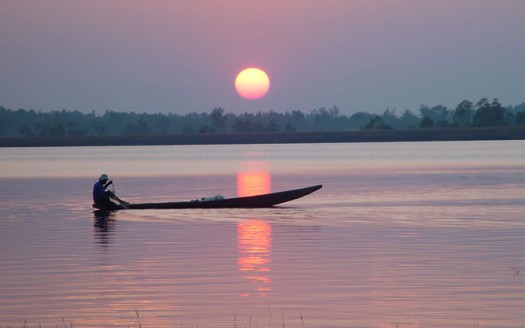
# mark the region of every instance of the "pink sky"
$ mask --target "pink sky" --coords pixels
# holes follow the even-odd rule
[[[0,105],[14,109],[104,111],[172,112],[176,113],[209,112],[215,107],[224,107],[226,112],[311,110],[320,107],[338,106],[342,113],[350,114],[358,111],[383,112],[388,106],[401,112],[407,109],[417,112],[421,104],[433,105],[442,104],[453,108],[464,99],[476,101],[483,97],[497,97],[505,105],[517,105],[525,101],[525,0],[318,0],[255,1],[237,0],[221,1],[53,0],[0,0]],[[270,75],[271,89],[261,100],[246,100],[236,94],[234,84],[235,74],[247,66],[260,67]]]

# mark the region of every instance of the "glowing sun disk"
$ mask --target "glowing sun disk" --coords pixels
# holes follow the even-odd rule
[[[270,83],[268,76],[263,70],[256,68],[251,67],[243,70],[238,74],[235,80],[235,87],[239,95],[247,99],[257,99],[263,97],[267,93],[269,89]]]

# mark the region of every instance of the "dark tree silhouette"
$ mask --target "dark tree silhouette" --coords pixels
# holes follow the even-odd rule
[[[477,110],[476,111],[473,118],[473,125],[478,127],[499,126],[504,126],[504,110],[502,106],[499,102],[497,98],[492,99],[494,100],[490,104],[487,98],[482,98],[476,105]]]
[[[0,106],[0,136],[47,137],[80,136],[152,135],[161,135],[229,133],[268,133],[284,131],[288,133],[318,131],[346,131],[353,130],[434,128],[447,127],[475,127],[525,125],[525,103],[512,107],[503,107],[496,97],[490,103],[485,97],[475,104],[467,100],[462,101],[452,112],[442,105],[432,106],[420,106],[419,116],[406,109],[400,116],[396,114],[396,110],[388,108],[380,115],[363,112],[358,112],[348,116],[341,114],[337,106],[316,108],[307,113],[297,110],[281,113],[274,111],[238,114],[226,113],[224,108],[220,107],[213,108],[210,113],[190,113],[182,115],[172,113],[166,114],[155,114],[128,112],[117,112],[108,110],[98,116],[94,111],[86,114],[76,111],[68,111],[64,110],[48,112],[21,109],[13,110]]]
[[[453,118],[453,125],[459,127],[465,127],[470,125],[471,124],[474,111],[474,108],[473,103],[467,100],[465,100],[458,104],[458,105],[454,111]]]

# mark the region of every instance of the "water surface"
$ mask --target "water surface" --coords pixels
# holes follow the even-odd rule
[[[476,142],[193,146],[45,148],[0,148],[0,327],[52,327],[68,325],[79,327],[299,327],[521,327],[525,322],[525,143],[521,141]],[[322,183],[324,188],[302,199],[271,209],[171,210],[122,211],[108,217],[99,216],[90,209],[91,186],[102,171],[113,177],[118,195],[133,202],[186,200],[211,195],[237,196],[240,173],[268,174],[268,188],[275,191]]]

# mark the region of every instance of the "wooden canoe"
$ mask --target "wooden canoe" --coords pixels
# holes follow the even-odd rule
[[[130,209],[178,209],[201,208],[259,208],[270,207],[297,199],[305,196],[322,188],[322,184],[309,187],[272,193],[252,196],[231,198],[216,200],[201,200],[178,202],[144,203],[131,203],[126,207],[119,205],[117,206],[116,210]],[[102,210],[110,210],[112,209],[102,208],[93,203],[93,207]]]

